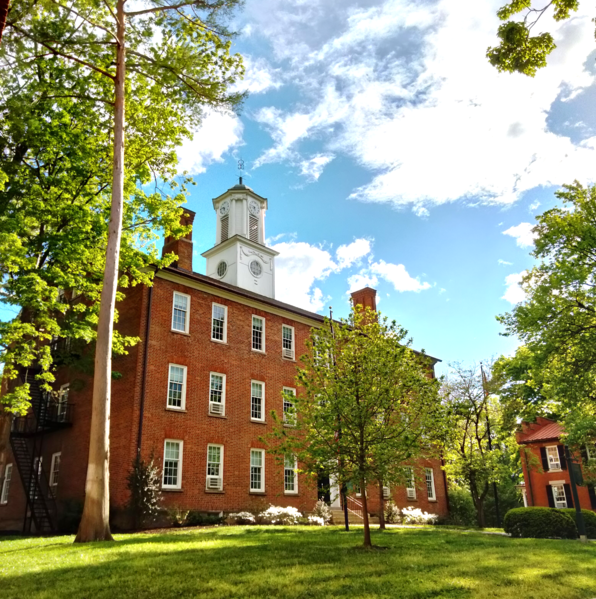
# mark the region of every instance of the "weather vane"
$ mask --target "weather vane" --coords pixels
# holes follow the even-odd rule
[[[242,176],[244,169],[244,161],[242,158],[238,160],[238,169],[240,172],[240,184],[242,184]]]

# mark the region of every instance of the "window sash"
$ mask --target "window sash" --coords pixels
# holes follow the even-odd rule
[[[297,493],[297,461],[295,456],[285,456],[284,461],[284,492],[289,493]]]
[[[292,359],[294,356],[294,331],[292,327],[286,325],[282,325],[282,350],[284,357],[288,357],[291,355]]]
[[[264,420],[264,383],[256,381],[251,381],[251,419],[262,421]]]
[[[294,402],[286,396],[291,395],[296,396],[296,390],[292,388],[283,387],[283,419],[284,423],[290,425],[295,425],[296,415],[294,411],[295,407],[295,402]]]
[[[174,292],[172,320],[172,330],[187,333],[188,331],[188,316],[190,299],[189,296],[176,292]]]
[[[567,500],[564,485],[551,485],[554,502],[556,508],[567,508]]]
[[[561,466],[559,454],[557,446],[551,446],[546,448],[548,464],[549,466],[549,470],[560,470]]]
[[[226,307],[218,304],[212,304],[212,334],[211,336],[212,340],[226,342]]]
[[[225,376],[220,374],[214,373],[210,373],[210,390],[209,401],[212,403],[218,403],[223,404],[224,400]]]
[[[51,467],[50,478],[50,486],[56,487],[58,484],[58,480],[60,468],[61,458],[61,452],[58,452],[52,455]]]
[[[218,445],[208,445],[207,468],[207,476],[221,477],[222,467],[222,446]]]
[[[407,478],[406,489],[407,493],[406,494],[408,499],[416,499],[416,491],[414,474],[414,470],[410,467],[411,468],[407,468]]]
[[[256,351],[265,351],[264,344],[264,337],[265,321],[263,317],[252,316],[252,349]]]
[[[251,450],[250,459],[250,490],[255,491],[262,491],[264,487],[263,457],[264,451],[262,450]]]
[[[182,441],[166,440],[164,444],[164,452],[163,477],[162,486],[168,488],[181,488],[182,460]]]
[[[185,405],[185,395],[186,371],[186,367],[178,365],[170,364],[169,369],[168,396],[167,403],[168,407],[180,409],[184,409]]]
[[[12,475],[12,471],[13,467],[12,463],[10,463],[5,465],[4,478],[2,487],[2,491],[0,495],[0,504],[8,504],[8,499]]]
[[[427,489],[428,497],[429,500],[434,500],[436,499],[434,479],[434,473],[432,469],[426,467],[425,472],[425,477]]]

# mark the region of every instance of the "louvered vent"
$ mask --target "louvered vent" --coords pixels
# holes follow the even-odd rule
[[[221,218],[221,242],[225,242],[228,238],[229,230],[229,217],[230,216],[226,215]]]
[[[410,499],[416,499],[416,492],[415,488],[407,488],[407,498]]]
[[[223,403],[214,402],[210,402],[209,409],[210,413],[212,414],[219,415],[223,415],[224,413],[224,407]]]
[[[220,490],[221,488],[221,478],[219,477],[208,476],[207,479],[207,488],[210,490]]]
[[[258,228],[259,221],[257,217],[249,215],[249,239],[254,242],[259,243]]]

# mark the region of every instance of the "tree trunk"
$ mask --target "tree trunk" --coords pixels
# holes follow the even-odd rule
[[[10,0],[0,0],[0,41],[1,43],[3,31],[5,27],[7,17],[9,10]]]
[[[478,498],[476,505],[477,517],[477,521],[479,528],[485,528],[485,524],[484,503],[484,499],[483,499]]]
[[[98,323],[95,363],[89,455],[83,515],[75,542],[85,542],[103,540],[113,540],[109,525],[109,455],[110,409],[112,353],[112,338],[118,276],[120,244],[122,228],[124,168],[125,79],[125,29],[124,0],[117,0],[117,57],[115,85],[114,140],[112,197],[105,270]]]
[[[384,500],[383,485],[382,481],[379,481],[379,491],[380,489],[379,502],[380,507],[379,514],[379,530],[385,530],[384,506]]]
[[[371,548],[372,546],[370,532],[370,527],[369,522],[367,501],[366,492],[365,480],[361,478],[360,485],[362,492],[363,517],[364,529],[364,540],[363,544],[365,548]]]

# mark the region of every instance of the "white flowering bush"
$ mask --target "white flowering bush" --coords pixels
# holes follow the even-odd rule
[[[322,517],[312,515],[308,517],[308,520],[309,524],[314,525],[325,526],[326,522],[325,521]]]
[[[392,500],[387,502],[386,501],[384,515],[386,523],[391,524],[400,523],[402,519],[401,515],[400,510]]]
[[[301,512],[296,508],[289,506],[287,507],[271,506],[259,515],[259,518],[264,525],[268,523],[273,524],[294,525],[298,524],[302,516]]]
[[[255,524],[255,516],[249,512],[243,511],[245,512],[234,513],[230,513],[227,518],[227,522],[230,524],[244,525],[249,524]]]
[[[418,508],[406,507],[401,510],[401,516],[403,524],[434,524],[438,518],[438,515],[425,512]]]
[[[330,507],[324,500],[319,500],[315,505],[311,516],[323,520],[323,525],[330,523],[332,519],[332,512]]]

